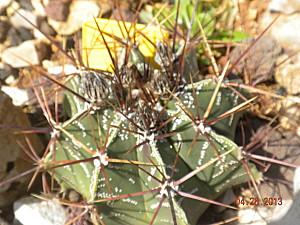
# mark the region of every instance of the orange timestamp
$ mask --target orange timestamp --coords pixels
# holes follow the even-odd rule
[[[271,206],[282,205],[283,203],[282,198],[280,197],[266,197],[261,199],[257,197],[246,197],[248,198],[242,197],[240,197],[236,199],[236,205],[239,206]]]

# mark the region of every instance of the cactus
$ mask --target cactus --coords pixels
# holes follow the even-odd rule
[[[73,189],[80,193],[87,203],[96,206],[101,221],[105,224],[196,224],[199,217],[208,206],[208,202],[221,204],[213,201],[226,190],[249,179],[249,175],[243,166],[241,149],[233,142],[235,129],[242,113],[227,113],[243,103],[239,95],[226,87],[226,81],[221,84],[219,80],[210,79],[194,82],[189,78],[192,72],[191,68],[181,70],[178,60],[184,54],[178,50],[176,54],[157,46],[156,62],[160,67],[145,63],[137,48],[133,48],[129,60],[120,61],[115,67],[114,73],[110,75],[92,71],[83,71],[80,76],[73,77],[67,84],[72,91],[65,94],[64,106],[69,119],[55,128],[56,141],[55,148],[48,153],[45,164],[49,166],[65,162],[64,166],[56,168],[52,174],[63,189]],[[253,179],[259,179],[261,175],[250,163],[250,171]]]
[[[248,153],[256,148],[259,141],[264,142],[263,138],[256,138],[248,145],[241,148],[234,143],[235,129],[242,114],[241,110],[251,102],[250,95],[239,87],[246,89],[253,93],[270,94],[251,86],[241,85],[239,80],[229,81],[226,77],[226,68],[220,77],[219,69],[213,56],[216,51],[210,49],[206,37],[236,41],[244,37],[243,33],[222,31],[219,26],[219,18],[214,9],[192,0],[177,1],[172,7],[166,9],[155,4],[151,13],[142,18],[143,12],[135,15],[147,25],[119,21],[111,23],[120,27],[120,33],[111,27],[107,30],[98,24],[102,19],[87,22],[82,30],[91,35],[83,35],[82,42],[90,42],[88,46],[82,45],[81,61],[62,49],[60,45],[47,36],[50,42],[80,69],[77,76],[54,76],[39,66],[31,69],[65,90],[63,105],[64,115],[60,117],[57,97],[59,88],[49,91],[57,96],[48,102],[44,88],[33,86],[39,104],[50,127],[28,129],[34,133],[47,133],[51,130],[51,138],[43,156],[37,156],[30,142],[26,143],[29,151],[23,146],[25,152],[34,163],[35,167],[5,181],[0,181],[1,187],[33,172],[28,188],[32,185],[38,173],[42,173],[43,189],[45,194],[53,191],[56,183],[48,185],[46,177],[47,172],[54,177],[64,193],[69,189],[75,190],[82,195],[82,201],[71,203],[63,198],[58,200],[69,207],[79,206],[79,215],[66,223],[70,224],[89,211],[94,224],[196,224],[202,214],[210,204],[214,204],[236,209],[235,206],[222,204],[216,200],[222,193],[234,186],[250,180],[256,189],[256,181],[260,180],[262,175],[249,160],[260,160],[285,165],[278,160]],[[216,76],[212,79],[200,80],[198,62],[207,64],[209,60]],[[108,59],[109,54],[101,54],[113,46],[117,52]],[[228,74],[245,55],[246,51],[234,62]],[[55,119],[52,115],[52,108],[47,104],[55,101]],[[173,41],[157,42],[161,38],[169,38]],[[141,46],[140,37],[150,45]],[[103,42],[105,36],[109,36],[109,45]],[[59,124],[59,118],[67,119]],[[152,24],[160,25],[153,30]],[[145,27],[150,28],[146,33]],[[39,196],[44,199],[48,196]],[[162,35],[157,35],[162,30]]]

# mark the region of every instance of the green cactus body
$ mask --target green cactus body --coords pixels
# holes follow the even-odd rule
[[[190,224],[194,225],[209,204],[181,196],[183,192],[213,200],[229,188],[250,180],[241,162],[241,149],[233,142],[236,126],[241,113],[234,114],[215,123],[210,126],[206,124],[241,103],[240,97],[222,85],[209,115],[205,121],[201,121],[215,89],[217,85],[216,81],[209,79],[186,85],[177,96],[168,101],[164,98],[158,98],[158,102],[164,107],[168,118],[172,118],[163,131],[137,128],[133,129],[132,122],[138,114],[134,111],[125,114],[113,100],[110,105],[101,106],[93,112],[75,117],[87,107],[74,95],[67,93],[64,103],[68,116],[76,119],[61,129],[55,150],[49,153],[47,160],[56,162],[68,160],[77,160],[81,162],[56,168],[54,174],[57,181],[65,188],[73,189],[80,193],[87,202],[97,206],[100,217],[103,222],[110,225],[124,224],[148,224],[154,220],[155,224],[164,225],[176,223],[182,225]],[[68,84],[73,91],[79,92],[79,77],[74,77]],[[260,174],[253,165],[249,166],[254,178],[259,180]],[[200,171],[199,168],[207,164],[213,159],[217,160]],[[181,180],[193,171],[198,171],[187,179]],[[110,100],[115,98],[110,96]]]

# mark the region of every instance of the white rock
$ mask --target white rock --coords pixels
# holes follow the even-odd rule
[[[288,15],[281,15],[277,20],[271,27],[268,33],[278,42],[280,46],[286,50],[290,50],[291,52],[295,52],[300,50],[300,13],[294,13],[296,14]],[[263,30],[274,20],[277,15],[272,14],[268,11],[267,11],[262,18],[260,26],[261,30]]]
[[[284,217],[291,206],[292,204],[292,200],[283,200],[281,205],[277,205],[276,207],[272,207],[268,206],[264,207],[250,208],[242,209],[238,211],[239,223],[241,225],[267,225],[271,223],[269,222],[272,222],[280,220]]]
[[[283,129],[292,130],[296,130],[299,125],[300,117],[300,97],[295,96],[291,95],[289,95],[285,97],[287,98],[282,99],[279,106],[280,108],[280,113],[279,120],[280,124]],[[298,82],[299,84],[300,82],[300,81]],[[298,91],[300,94],[299,90]]]
[[[65,224],[67,218],[67,214],[63,207],[58,202],[53,200],[45,201],[41,201],[36,199],[32,197],[27,197],[19,200],[14,203],[14,211],[15,219],[19,221],[23,225],[61,225]]]
[[[7,85],[13,85],[17,84],[18,80],[12,75],[10,75],[6,77],[5,80],[4,80]]]
[[[29,94],[27,90],[16,88],[18,87],[12,87],[3,85],[2,87],[1,85],[1,90],[9,96],[13,100],[13,104],[16,106],[21,106],[25,104],[29,101]]]
[[[45,17],[46,15],[44,4],[44,1],[42,0],[31,0],[31,3],[34,9],[34,13],[39,16]]]
[[[298,192],[297,196],[296,194],[292,203],[293,204],[289,204],[283,205],[282,210],[284,212],[278,212],[285,215],[281,218],[277,218],[267,225],[294,225],[299,224],[300,218],[300,213],[299,215],[300,207],[300,193]]]
[[[294,181],[294,194],[295,196],[293,200],[283,200],[282,205],[278,205],[274,207],[259,207],[256,209],[249,208],[240,210],[238,213],[240,225],[244,225],[248,224],[255,225],[294,225],[299,224],[300,218],[300,213],[299,215],[300,207],[300,166],[295,170]]]
[[[286,64],[283,66],[279,67],[275,73],[275,78],[278,84],[286,89],[289,94],[295,95],[300,94],[300,75],[299,77],[300,71],[300,62],[297,62],[297,64]]]
[[[300,10],[300,0],[272,0],[269,4],[269,5],[268,9],[272,11],[279,12],[287,14],[290,14]]]
[[[34,29],[34,27],[28,22],[29,21],[37,27],[37,16],[30,11],[26,10],[25,10],[21,8],[16,11],[19,13],[14,13],[13,16],[10,17],[10,21],[12,25],[16,28],[24,27],[28,29]],[[28,20],[28,21],[27,21],[22,17],[23,16]],[[22,15],[19,15],[20,14]]]
[[[1,0],[0,3],[0,12],[2,12],[4,10],[11,4],[12,0]]]
[[[248,209],[243,209],[238,211],[239,223],[241,225],[247,224],[256,225],[267,225],[267,223],[268,222],[264,221],[264,218],[268,216],[269,212],[268,214],[267,209],[263,208],[259,209],[259,207],[257,210],[250,208],[246,208]]]
[[[70,75],[75,73],[79,73],[79,70],[72,64],[66,64],[62,65],[57,62],[56,62],[49,60],[43,60],[42,64],[43,68],[45,68],[48,72],[49,73],[53,75],[59,75],[63,74],[66,75]]]
[[[46,53],[45,44],[41,42],[34,40],[28,40],[16,47],[12,47],[5,49],[2,53],[2,60],[3,62],[8,64],[15,68],[25,67],[33,65],[37,65],[41,63],[39,62],[44,58]]]
[[[70,35],[80,29],[83,23],[94,18],[95,17],[97,17],[100,12],[100,8],[98,4],[96,2],[92,1],[84,0],[80,0],[82,1],[73,1],[71,5],[70,6],[70,13],[66,22],[60,22],[55,20],[49,19],[48,20],[49,24],[56,30],[56,32],[62,35]]]
[[[294,181],[293,186],[294,194],[295,194],[300,191],[300,167],[299,167],[295,169],[294,177]]]
[[[76,73],[78,73],[78,69],[73,65],[69,64],[62,66],[56,66],[48,69],[48,72],[52,74],[58,75],[63,74],[68,75]]]

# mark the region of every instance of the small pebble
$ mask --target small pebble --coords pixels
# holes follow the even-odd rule
[[[44,2],[43,0],[31,0],[31,3],[34,9],[34,14],[40,17],[45,17],[46,15],[45,9]]]
[[[280,12],[286,14],[291,14],[300,10],[300,0],[272,0],[269,4],[269,5],[268,9],[272,12]]]
[[[24,105],[29,102],[29,94],[27,90],[20,89],[16,87],[12,87],[3,85],[1,88],[1,92],[2,91],[10,97],[13,101],[13,105],[17,106],[21,106]]]
[[[12,0],[1,0],[0,3],[0,14],[2,14],[10,4],[11,4]]]
[[[10,21],[12,25],[16,28],[24,27],[25,28],[30,29],[34,29],[34,27],[32,24],[35,24],[33,25],[37,26],[37,16],[30,11],[26,10],[22,9],[16,10],[18,11],[14,13],[13,16],[10,17]],[[30,24],[29,22],[27,21],[30,21]],[[26,18],[23,18],[24,17]]]
[[[42,20],[40,23],[39,28],[40,30],[35,29],[33,33],[34,33],[34,37],[37,39],[41,40],[45,40],[47,42],[49,41],[47,37],[43,34],[45,34],[49,36],[54,36],[56,35],[56,31],[50,26],[46,20]]]
[[[15,219],[24,225],[60,225],[65,224],[67,218],[67,214],[63,206],[56,201],[52,200],[46,201],[41,201],[35,198],[31,197],[27,197],[19,200],[14,203],[14,209]]]
[[[73,1],[70,6],[70,12],[68,17],[66,21],[64,22],[59,21],[48,18],[48,22],[55,30],[58,34],[63,35],[69,35],[73,34],[81,28],[83,23],[87,21],[88,20],[93,20],[93,18],[98,16],[100,12],[100,8],[98,4],[97,3],[93,1],[82,0],[80,1]]]
[[[43,20],[44,21],[41,21],[40,27],[41,31],[42,31],[46,34],[52,36],[56,35],[56,31],[49,25],[47,21]]]
[[[75,191],[71,190],[68,195],[69,200],[72,202],[78,202],[80,199],[80,195]]]
[[[18,46],[5,49],[2,54],[2,60],[3,62],[8,64],[14,68],[27,67],[27,66],[36,65],[40,64],[41,60],[45,58],[47,56],[46,45],[42,42],[41,42],[34,40],[30,40],[24,42]]]
[[[7,19],[5,18],[0,18],[0,42],[2,42],[6,39],[10,24],[9,23]]]
[[[10,76],[16,77],[14,76],[18,75],[18,71],[7,64],[5,64],[1,62],[0,63],[0,80],[4,81],[5,80]]]
[[[287,64],[278,68],[275,74],[275,78],[278,83],[281,87],[284,87],[289,94],[295,95],[300,94],[300,75],[299,77],[300,71],[300,62],[295,63],[297,64]]]
[[[14,28],[12,27],[8,30],[7,34],[6,43],[7,46],[16,46],[22,43],[22,41],[21,36],[20,38],[18,31]]]
[[[47,16],[52,19],[58,21],[66,21],[68,17],[69,13],[69,8],[71,1],[69,0],[53,1],[53,0],[49,2],[45,9],[46,13]]]
[[[268,32],[268,34],[272,36],[283,49],[287,51],[295,52],[300,50],[300,13],[294,13],[290,15],[287,15],[281,14],[277,21],[271,26]],[[261,30],[263,30],[267,27],[273,22],[277,15],[267,11],[264,15],[261,20],[261,25],[260,23]]]
[[[20,27],[17,31],[20,38],[21,38],[22,42],[24,41],[31,40],[35,37],[33,36],[32,32],[28,29],[27,29],[24,27]]]
[[[19,3],[21,8],[22,8],[29,11],[33,11],[34,9],[32,4],[30,0],[18,0]]]

